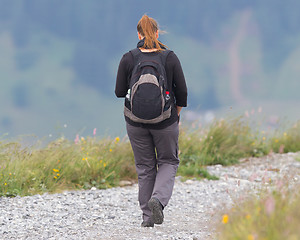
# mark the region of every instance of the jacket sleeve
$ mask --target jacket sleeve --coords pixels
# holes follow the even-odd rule
[[[178,106],[182,107],[186,107],[187,105],[187,88],[185,79],[184,74],[182,69],[181,64],[178,58],[174,52],[172,52],[168,57],[170,62],[171,62],[173,74],[173,90],[175,97],[177,107]]]
[[[120,61],[117,74],[115,89],[115,95],[119,98],[125,97],[127,93],[128,87],[128,79],[130,75],[132,70],[132,57],[130,53],[125,53]]]

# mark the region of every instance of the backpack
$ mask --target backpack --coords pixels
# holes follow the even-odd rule
[[[172,103],[170,95],[170,90],[167,81],[165,67],[166,59],[171,50],[166,50],[162,51],[156,55],[150,55],[144,54],[137,48],[130,51],[132,53],[134,60],[134,67],[130,78],[128,91],[125,98],[124,115],[134,122],[140,123],[153,124],[158,123],[170,117],[171,113]]]

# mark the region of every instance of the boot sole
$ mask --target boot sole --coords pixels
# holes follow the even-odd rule
[[[141,227],[154,227],[154,223],[148,222],[142,222]]]
[[[148,207],[149,207],[152,213],[152,217],[155,224],[162,224],[163,222],[164,216],[162,210],[162,208],[158,200],[151,198],[153,199],[150,199],[148,203]]]

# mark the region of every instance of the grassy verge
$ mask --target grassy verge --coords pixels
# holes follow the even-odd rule
[[[119,179],[131,179],[135,178],[135,170],[132,153],[129,142],[118,139],[105,139],[97,140],[94,138],[81,139],[76,144],[64,139],[59,139],[51,143],[46,147],[42,149],[23,148],[17,143],[1,143],[0,167],[0,186],[1,184],[0,196],[30,195],[47,192],[59,192],[64,190],[77,189],[88,189],[92,187],[101,188],[105,188],[119,185]]]
[[[262,193],[259,198],[254,197],[243,203],[236,204],[228,213],[223,215],[219,229],[220,233],[217,239],[224,240],[242,239],[255,240],[278,240],[276,239],[297,240],[300,236],[300,211],[299,213],[300,197],[298,188],[296,188],[291,191],[286,189],[277,190],[270,193]]]
[[[119,137],[112,139],[108,138],[98,139],[94,137],[79,138],[74,142],[61,138],[54,141],[42,148],[33,147],[23,148],[19,142],[0,141],[0,196],[32,195],[47,192],[58,192],[73,189],[106,188],[118,185],[120,180],[136,180],[136,176],[133,155],[129,141],[125,137],[122,141]],[[190,177],[216,179],[208,174],[204,167],[208,165],[217,164],[227,165],[236,163],[239,158],[265,155],[272,151],[281,153],[293,151],[300,151],[300,122],[296,123],[292,127],[271,133],[256,130],[249,127],[249,122],[242,118],[223,120],[216,121],[206,128],[196,127],[192,128],[181,128],[179,143],[180,149],[179,156],[181,160],[178,174],[185,177]]]
[[[213,178],[213,176],[209,176],[202,167],[204,166],[217,164],[228,165],[233,164],[238,162],[238,159],[253,156],[257,157],[266,155],[271,152],[281,153],[294,152],[300,151],[300,121],[299,121],[291,127],[286,129],[282,128],[272,132],[254,129],[257,127],[250,127],[250,123],[246,120],[242,118],[236,118],[229,120],[217,120],[208,127],[203,129],[199,127],[181,129],[181,133],[179,142],[180,150],[180,157],[181,161],[179,170],[179,174],[184,176]]]

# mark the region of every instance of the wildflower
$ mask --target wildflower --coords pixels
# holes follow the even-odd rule
[[[261,113],[262,111],[262,107],[259,107],[258,109],[258,113]]]
[[[13,173],[9,173],[10,177],[12,174]]]
[[[286,147],[282,144],[282,146],[281,144],[279,148],[279,152],[280,154],[284,153],[284,147]]]
[[[101,159],[100,162],[101,163],[104,161]]]
[[[112,152],[112,149],[109,149],[110,152]]]
[[[251,234],[249,234],[247,238],[249,240],[254,240],[255,239],[253,235]]]
[[[85,141],[85,138],[83,137],[81,137],[81,141]]]
[[[104,169],[107,165],[106,163],[103,163],[103,164]]]
[[[247,220],[251,219],[251,215],[249,214],[247,214],[246,217]]]
[[[287,133],[285,131],[283,135],[286,137],[287,135]]]
[[[87,160],[87,158],[82,158],[83,161]]]
[[[57,175],[58,176],[60,176],[59,172]]]
[[[120,140],[120,138],[118,137],[117,138],[116,136],[115,141],[117,144]]]
[[[255,142],[254,142],[250,145],[254,146],[255,144]]]
[[[259,207],[256,208],[256,209],[259,214],[261,212],[261,208]]]
[[[275,139],[275,143],[278,143],[280,141],[277,139]]]
[[[58,177],[54,176],[55,179],[58,179],[56,178]]]
[[[8,183],[4,183],[5,187],[7,184]]]
[[[54,172],[59,172],[59,169],[53,169]]]
[[[79,135],[77,133],[76,136],[74,140],[74,143],[77,144],[79,143]]]
[[[263,137],[262,140],[265,141],[266,139],[266,137]]]
[[[261,131],[262,134],[265,134],[265,131]]]
[[[265,210],[268,215],[271,215],[273,212],[275,208],[275,201],[273,197],[271,196],[267,198],[265,202]]]
[[[249,112],[247,111],[245,111],[245,117],[249,118],[247,117],[249,117]]]
[[[96,134],[97,129],[95,127],[93,130],[93,136],[97,135]]]
[[[222,222],[223,224],[227,224],[229,219],[229,217],[226,213],[224,216],[223,214]]]

